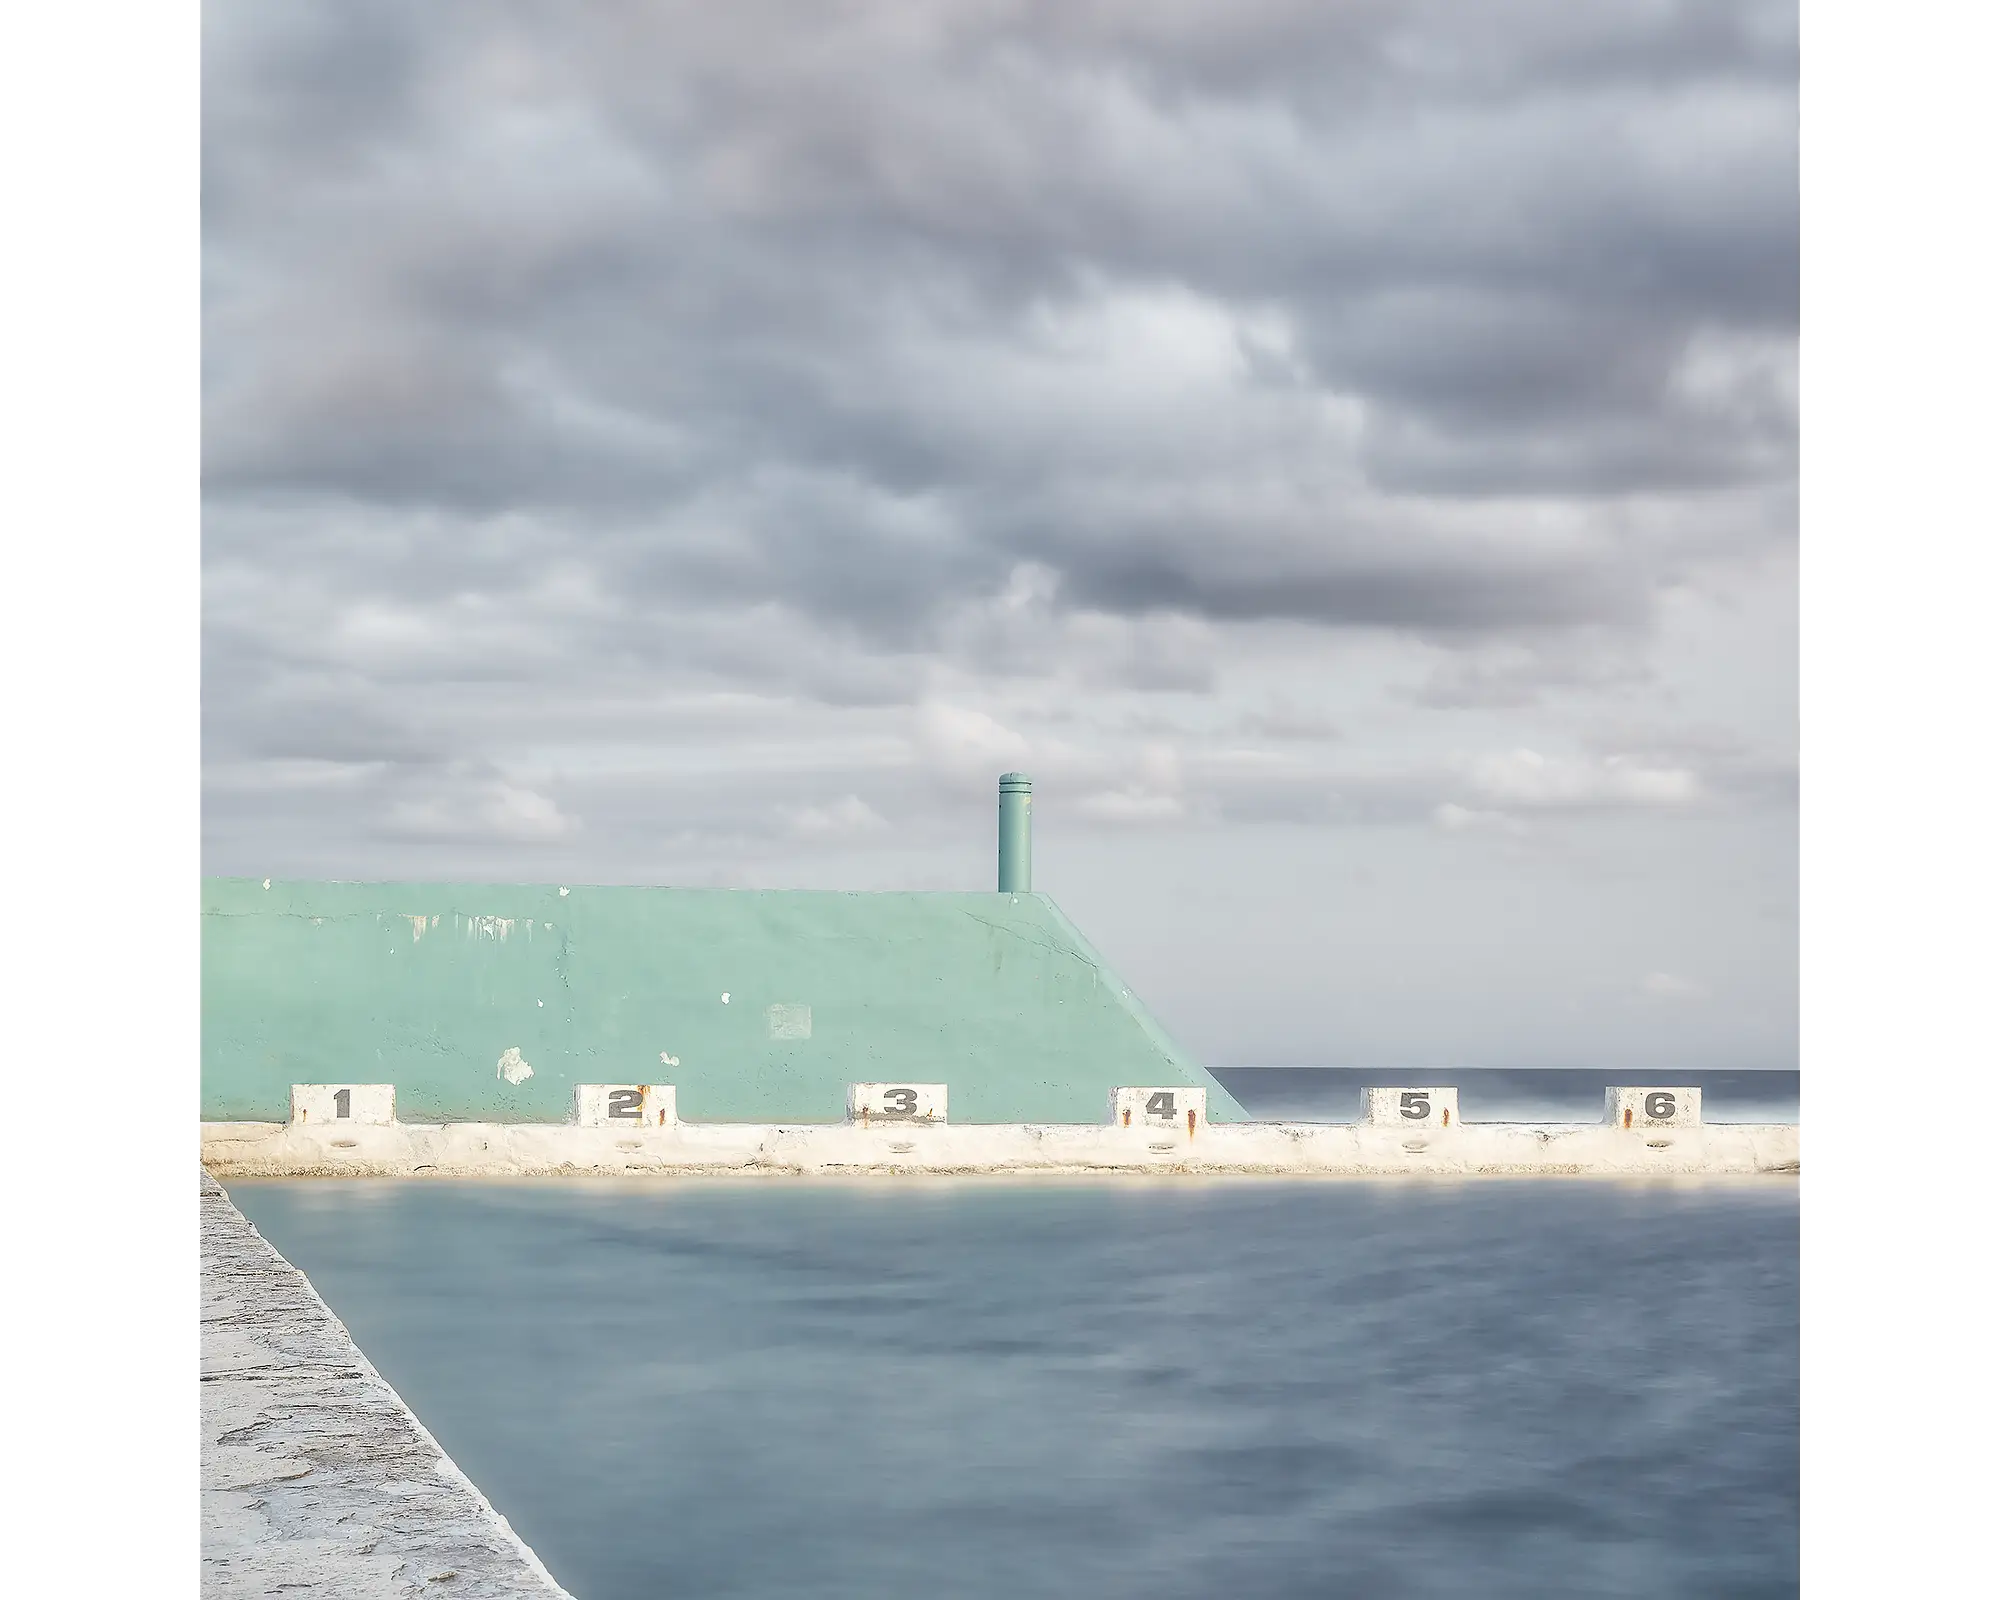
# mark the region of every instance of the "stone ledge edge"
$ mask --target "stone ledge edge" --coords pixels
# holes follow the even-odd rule
[[[385,1124],[344,1129],[277,1123],[204,1123],[201,1164],[218,1177],[346,1176],[419,1177],[855,1175],[1215,1175],[1365,1177],[1411,1176],[1798,1176],[1799,1128],[1792,1124],[1722,1124],[1630,1131],[1593,1124],[1473,1124],[1421,1133],[1363,1125],[1261,1123],[1206,1126],[1199,1133],[1089,1125],[970,1124],[893,1128],[822,1125],[684,1124],[654,1131],[520,1123]]]

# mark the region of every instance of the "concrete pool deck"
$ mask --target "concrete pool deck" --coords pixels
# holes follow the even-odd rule
[[[986,1175],[1244,1175],[1340,1178],[1457,1177],[1797,1176],[1800,1130],[1793,1124],[1711,1124],[1639,1130],[1592,1124],[1465,1124],[1424,1131],[1354,1124],[1256,1123],[1203,1126],[1198,1132],[1091,1125],[975,1124],[916,1126],[682,1124],[652,1129],[521,1123],[390,1124],[204,1123],[201,1163],[217,1175],[253,1177],[350,1176],[419,1177],[977,1174]]]
[[[353,1600],[426,1595],[567,1600],[563,1590],[370,1364],[303,1275],[262,1238],[206,1170],[201,1177],[202,1393],[202,1594],[206,1597],[285,1595]]]

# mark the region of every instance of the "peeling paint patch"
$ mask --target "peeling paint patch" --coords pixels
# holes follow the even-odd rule
[[[662,1051],[659,1056],[660,1063],[666,1066],[677,1067],[681,1064],[679,1058]]]
[[[812,1035],[812,1014],[810,1005],[785,1003],[775,1003],[766,1008],[768,1036],[775,1040],[809,1039]]]
[[[466,916],[464,920],[468,938],[477,940],[482,938],[505,942],[518,924],[524,926],[532,937],[533,920],[491,916]]]
[[[267,891],[271,888],[271,879],[268,877],[262,880],[262,888]]]
[[[566,887],[559,887],[559,897],[567,897],[571,891]]]
[[[533,1068],[524,1060],[520,1047],[508,1047],[499,1058],[497,1065],[497,1076],[511,1084],[519,1084],[533,1075]]]
[[[401,916],[412,925],[413,942],[419,942],[426,931],[440,922],[442,917],[406,913]]]

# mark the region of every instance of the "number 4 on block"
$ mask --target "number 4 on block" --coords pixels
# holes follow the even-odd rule
[[[1190,1134],[1207,1123],[1206,1088],[1178,1086],[1119,1087],[1111,1095],[1111,1120],[1116,1126],[1184,1129]]]

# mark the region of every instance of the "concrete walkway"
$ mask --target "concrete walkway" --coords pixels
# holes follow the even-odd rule
[[[202,1163],[223,1176],[412,1176],[886,1174],[1110,1175],[1221,1174],[1333,1178],[1472,1177],[1797,1176],[1800,1158],[1798,1126],[1722,1124],[1643,1130],[1588,1124],[1468,1124],[1429,1132],[1360,1125],[1256,1123],[1209,1126],[1197,1133],[1092,1125],[787,1126],[686,1124],[625,1130],[552,1124],[204,1124]]]
[[[204,1170],[201,1185],[202,1345],[202,1594],[214,1597],[278,1595],[347,1600],[381,1597],[564,1597],[564,1592],[368,1362],[308,1282],[259,1235]]]

